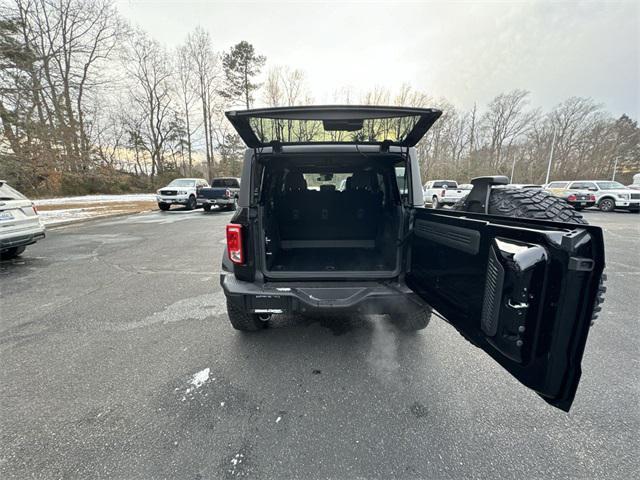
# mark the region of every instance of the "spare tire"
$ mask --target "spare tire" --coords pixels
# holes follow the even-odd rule
[[[489,214],[501,215],[519,218],[527,218],[568,223],[588,224],[581,213],[577,212],[574,208],[562,199],[542,190],[536,189],[504,188],[493,188],[489,200]]]

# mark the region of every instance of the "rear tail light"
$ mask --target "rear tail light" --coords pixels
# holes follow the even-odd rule
[[[35,214],[38,214],[37,208],[36,208],[35,204],[32,204],[32,208]]]
[[[228,224],[226,227],[226,231],[227,247],[229,258],[234,264],[244,264],[244,258],[242,240],[242,226],[238,224]]]
[[[595,202],[596,200],[596,198],[594,194],[589,194],[589,201]]]
[[[568,196],[568,201],[574,202],[575,200],[576,202],[576,196],[572,194]]]
[[[444,197],[446,193],[446,190],[443,189],[441,193],[441,197]]]
[[[232,195],[231,194],[230,190],[227,189],[224,194],[225,197],[228,198]]]

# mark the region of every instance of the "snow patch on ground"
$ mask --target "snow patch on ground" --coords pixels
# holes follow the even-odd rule
[[[126,210],[110,209],[106,207],[98,207],[96,208],[83,208],[61,209],[42,211],[39,212],[39,216],[42,222],[46,225],[52,225],[59,224],[81,219],[91,218],[122,213],[126,212]]]
[[[190,381],[190,385],[185,392],[187,394],[199,388],[203,385],[209,380],[210,372],[210,368],[206,368],[198,372],[193,375]]]
[[[116,202],[149,201],[155,201],[156,197],[155,194],[123,194],[121,195],[91,195],[41,199],[33,200],[36,206],[64,204],[76,204],[80,203],[85,204],[95,203]]]
[[[155,313],[142,320],[128,323],[111,325],[108,328],[113,331],[129,331],[140,328],[149,327],[153,325],[172,323],[188,320],[202,320],[210,316],[221,315],[226,313],[226,305],[222,291],[214,293],[206,294],[180,300],[168,306],[163,310]]]

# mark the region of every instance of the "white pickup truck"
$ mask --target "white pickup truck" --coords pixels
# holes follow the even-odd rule
[[[426,183],[423,188],[424,204],[430,204],[432,208],[436,209],[440,208],[444,205],[453,205],[468,194],[470,190],[459,188],[458,183],[452,180],[434,180]]]

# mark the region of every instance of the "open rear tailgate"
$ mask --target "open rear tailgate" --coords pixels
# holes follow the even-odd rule
[[[416,145],[443,112],[435,109],[376,106],[316,106],[269,108],[226,112],[227,117],[247,146],[251,148],[257,148],[278,145],[322,144],[358,144],[389,145],[411,147]]]

